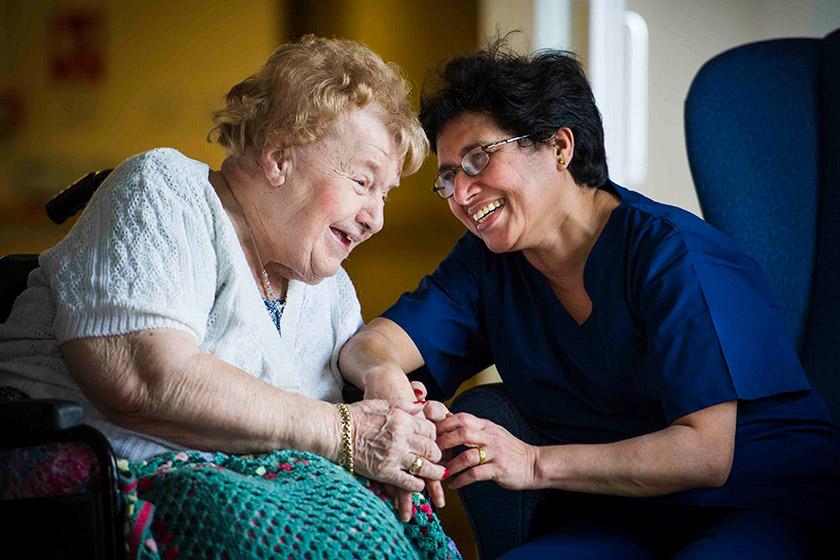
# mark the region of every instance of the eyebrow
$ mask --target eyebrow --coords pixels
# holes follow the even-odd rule
[[[368,158],[362,161],[362,165],[367,167],[373,172],[374,178],[374,182],[377,182],[376,179],[383,167],[380,163],[373,159]],[[400,182],[396,183],[388,186],[388,190],[400,187]]]
[[[353,163],[349,165],[357,165],[364,169],[364,170],[369,171],[374,175],[374,179],[379,174],[382,169],[382,165],[378,163],[375,159],[369,158],[362,158]]]

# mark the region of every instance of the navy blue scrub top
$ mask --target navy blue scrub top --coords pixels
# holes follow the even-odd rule
[[[474,234],[466,233],[437,270],[383,314],[401,326],[416,344],[433,376],[447,396],[474,373],[494,363],[513,401],[532,426],[556,443],[607,443],[661,430],[678,418],[710,406],[733,400],[739,401],[735,456],[731,475],[723,488],[686,491],[657,499],[688,504],[770,508],[824,521],[829,509],[840,503],[840,432],[831,421],[827,408],[806,378],[784,322],[760,266],[722,234],[689,212],[661,204],[611,183],[604,187],[622,198],[591,251],[584,270],[584,286],[593,303],[591,316],[580,326],[559,301],[546,278],[519,253],[493,254]]]

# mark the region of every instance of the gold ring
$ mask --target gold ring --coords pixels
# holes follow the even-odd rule
[[[415,458],[408,470],[409,474],[414,476],[418,476],[423,465],[423,459],[419,455],[415,455]]]
[[[477,464],[481,465],[485,463],[487,459],[486,456],[486,452],[484,447],[481,446],[477,447],[477,448],[479,455],[479,463]]]

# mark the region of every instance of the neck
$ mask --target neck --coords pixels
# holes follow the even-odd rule
[[[268,263],[262,259],[252,223],[256,222],[262,233],[266,230],[260,221],[257,207],[247,195],[243,196],[244,188],[240,188],[249,178],[250,174],[241,163],[229,158],[222,163],[222,171],[212,171],[210,179],[235,229],[238,240],[263,296],[273,299],[284,297],[287,289],[287,279],[267,273]],[[253,211],[256,220],[249,219],[249,210]]]
[[[238,222],[245,226],[250,226],[253,220],[257,226],[260,222],[257,207],[253,201],[247,186],[257,184],[249,165],[240,158],[227,157],[223,162],[220,171],[214,172],[220,187],[217,192],[221,190],[223,195],[222,200],[226,210]],[[248,215],[250,211],[256,214],[256,219],[252,220]]]
[[[583,269],[590,252],[604,228],[612,211],[619,203],[614,196],[607,191],[574,185],[573,196],[558,207],[564,208],[564,214],[555,225],[540,245],[535,248],[523,252],[528,261],[555,284],[562,284],[582,278]]]

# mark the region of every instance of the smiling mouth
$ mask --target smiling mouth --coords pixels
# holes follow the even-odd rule
[[[333,234],[345,248],[348,252],[352,247],[353,241],[348,234],[341,230],[330,226],[330,230]]]
[[[489,203],[480,209],[471,216],[474,221],[478,224],[482,223],[489,216],[499,209],[505,205],[505,199],[499,199],[495,201],[490,203]]]

